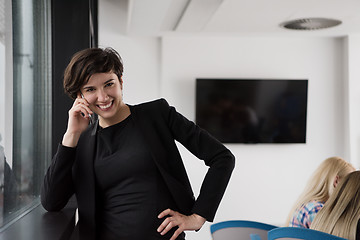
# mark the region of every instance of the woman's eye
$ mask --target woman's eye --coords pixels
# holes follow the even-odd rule
[[[112,82],[110,82],[106,84],[105,87],[109,87],[113,85],[115,83]]]
[[[88,88],[87,87],[86,92],[90,92],[94,91],[94,88]]]

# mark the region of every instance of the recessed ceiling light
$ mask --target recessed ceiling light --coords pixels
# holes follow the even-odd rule
[[[315,30],[333,27],[338,25],[342,23],[341,21],[335,19],[319,18],[305,18],[301,19],[298,19],[290,21],[285,22],[281,24],[280,25],[280,26],[288,29],[297,30]]]

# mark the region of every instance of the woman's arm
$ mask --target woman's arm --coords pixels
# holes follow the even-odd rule
[[[57,153],[55,154],[45,176],[41,189],[41,202],[44,208],[49,211],[60,211],[67,203],[70,198],[73,194],[74,190],[72,178],[72,169],[73,163],[75,159],[76,149],[59,145]]]
[[[179,142],[197,157],[205,162],[209,169],[203,181],[199,195],[195,202],[192,210],[193,214],[188,217],[182,214],[168,209],[162,212],[158,217],[168,216],[157,230],[164,234],[174,226],[179,226],[171,239],[175,239],[183,230],[199,230],[205,221],[213,221],[214,216],[222,198],[228,183],[235,164],[235,159],[232,153],[222,144],[208,133],[186,118],[176,111],[174,107],[170,107],[166,101],[162,99],[162,112],[167,114],[165,117],[169,128],[173,135],[174,139]]]
[[[68,122],[67,129],[63,137],[61,146],[59,145],[58,149],[46,174],[44,180],[41,190],[41,200],[43,207],[49,211],[59,211],[65,206],[72,195],[74,193],[72,177],[72,167],[75,160],[76,148],[81,134],[87,129],[89,122],[89,115],[93,112],[88,108],[89,104],[79,93],[68,113]]]
[[[207,132],[199,127],[194,122],[190,121],[176,111],[174,107],[169,106],[164,99],[164,104],[167,108],[168,117],[167,115],[169,127],[173,134],[174,138],[190,151],[194,155],[205,162],[205,164],[209,167],[202,184],[199,195],[193,207],[192,212],[204,217],[208,221],[212,221],[222,198],[235,165],[235,156],[221,143]]]

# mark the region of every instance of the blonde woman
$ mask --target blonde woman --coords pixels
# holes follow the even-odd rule
[[[318,211],[322,208],[324,204],[329,198],[335,188],[341,179],[351,172],[355,170],[353,166],[340,157],[330,157],[323,161],[313,174],[309,180],[304,190],[290,212],[286,222],[286,226],[294,227],[309,228],[314,218]]]
[[[354,171],[345,177],[321,210],[317,215],[312,223],[311,228],[316,230],[321,231],[344,238],[351,240],[359,240],[360,238],[359,220],[360,216],[360,171]]]

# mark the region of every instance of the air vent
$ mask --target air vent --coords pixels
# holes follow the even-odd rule
[[[280,25],[280,26],[288,29],[297,30],[315,30],[333,27],[338,25],[342,23],[341,21],[335,19],[319,18],[306,18],[302,19],[298,19],[290,21],[285,22],[281,24]]]

